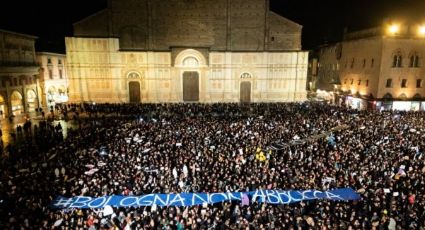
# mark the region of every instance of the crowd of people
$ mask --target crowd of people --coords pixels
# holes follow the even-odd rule
[[[135,105],[89,104],[81,105],[85,112],[97,118],[68,133],[67,139],[58,141],[51,149],[34,148],[40,143],[35,142],[21,147],[19,151],[27,153],[2,162],[0,187],[0,229],[254,229],[425,229],[425,160],[423,153],[425,146],[425,112],[357,111],[320,103],[241,104],[163,104]],[[245,205],[236,201],[228,201],[211,205],[184,207],[140,207],[114,208],[112,214],[106,216],[101,209],[74,209],[56,210],[48,208],[50,203],[56,196],[72,197],[81,195],[95,197],[110,195],[139,195],[157,193],[208,192],[230,192],[251,191],[259,189],[294,190],[314,189],[324,191],[336,188],[352,188],[360,194],[361,199],[356,201],[336,201],[322,200],[304,201],[293,204],[275,205],[255,201]],[[85,173],[93,167],[98,169],[93,173]]]

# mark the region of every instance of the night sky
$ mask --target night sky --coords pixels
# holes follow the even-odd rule
[[[303,33],[303,49],[311,49],[325,42],[331,42],[339,40],[345,27],[350,31],[380,25],[385,17],[405,21],[411,21],[416,23],[425,22],[425,0],[271,0],[271,9],[276,12],[304,26]],[[61,1],[45,0],[33,1],[15,0],[1,3],[2,11],[0,15],[0,29],[4,29],[39,36],[37,43],[37,50],[44,51],[64,52],[64,36],[72,36],[72,24],[106,7],[106,0],[83,0]],[[215,0],[211,0],[212,5]]]

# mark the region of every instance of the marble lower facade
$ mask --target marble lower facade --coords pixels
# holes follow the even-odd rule
[[[181,47],[172,48],[168,51],[151,51],[119,50],[119,40],[115,38],[88,38],[68,37],[66,39],[69,85],[69,102],[128,103],[199,102],[203,103],[226,102],[290,102],[306,100],[306,91],[308,52],[303,51],[261,52],[240,52],[212,51],[207,48]]]

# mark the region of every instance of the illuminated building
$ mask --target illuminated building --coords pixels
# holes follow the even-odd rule
[[[317,79],[324,84],[319,84],[318,89],[328,89],[332,87],[329,79],[338,76],[341,83],[341,89],[346,96],[345,104],[351,107],[363,109],[365,108],[411,110],[425,109],[425,64],[424,60],[425,50],[425,39],[421,33],[421,27],[405,24],[392,23],[379,27],[350,33],[346,33],[342,42],[321,48],[319,58],[319,73]]]
[[[25,113],[32,113],[39,108],[39,94],[38,79],[39,67],[36,61],[36,58],[34,45],[36,37],[3,30],[0,30],[0,117],[4,117],[10,115],[19,115]]]
[[[66,55],[62,54],[46,52],[37,52],[37,60],[40,65],[40,77],[39,79],[41,87],[42,102],[43,107],[48,108],[48,111],[53,107],[58,104],[65,103],[68,101],[68,80],[66,66]]]
[[[269,10],[269,2],[264,0],[219,0],[215,1],[199,0],[186,1],[176,0],[165,1],[145,0],[109,0],[107,8],[74,24],[74,37],[66,37],[66,47],[69,82],[69,102],[79,102],[86,101],[120,103],[125,102],[146,103],[169,102],[265,102],[302,101],[306,99],[306,86],[308,53],[301,50],[301,26]]]

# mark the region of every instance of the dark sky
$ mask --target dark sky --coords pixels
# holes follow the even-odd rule
[[[375,26],[381,23],[384,18],[395,18],[399,20],[410,20],[418,23],[425,22],[425,0],[270,0],[272,10],[304,26],[303,33],[303,49],[310,49],[326,41],[330,42],[338,40],[341,36],[344,27],[353,30]],[[106,0],[71,0],[66,1],[40,0],[36,1],[30,0],[11,0],[1,2],[2,13],[0,15],[0,29],[5,29],[35,35],[40,37],[37,43],[37,49],[44,51],[59,51],[64,52],[64,36],[72,36],[72,23],[81,19],[106,7]],[[211,0],[212,5],[215,0]]]

